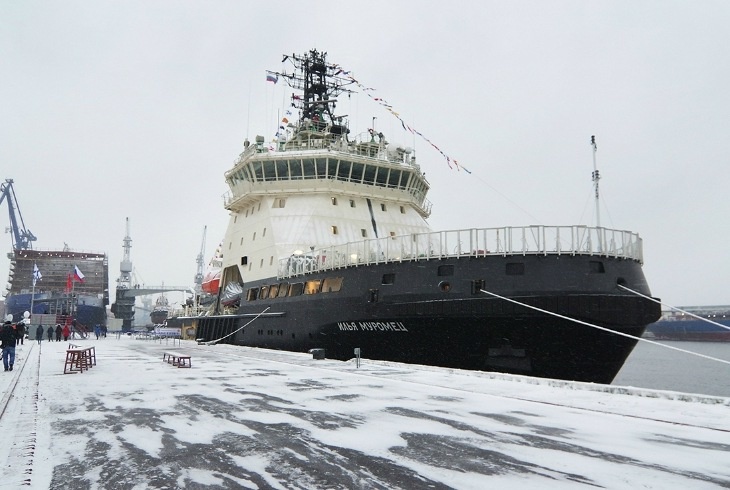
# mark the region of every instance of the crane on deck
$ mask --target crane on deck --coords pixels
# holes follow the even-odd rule
[[[0,206],[3,201],[7,200],[10,220],[10,231],[12,232],[13,250],[32,249],[32,242],[38,240],[30,230],[26,228],[22,217],[13,186],[13,179],[5,179],[5,183],[0,183]]]
[[[204,260],[207,226],[205,226],[203,233],[201,248],[196,260],[197,266],[197,270],[194,279],[194,288],[196,296],[202,295],[202,283],[204,278],[203,274]]]

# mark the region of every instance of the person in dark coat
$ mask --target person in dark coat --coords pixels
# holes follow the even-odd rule
[[[23,345],[24,339],[26,332],[25,322],[21,321],[16,326],[16,345],[21,344],[19,345]]]
[[[53,340],[54,328],[53,326],[49,326],[47,332],[48,340],[51,341]]]
[[[12,324],[12,315],[7,315],[4,323],[0,332],[0,345],[2,348],[2,356],[4,368],[5,371],[12,371],[15,358],[15,352],[16,338],[15,331]]]
[[[38,325],[37,329],[36,330],[36,338],[39,344],[41,343],[43,337],[44,331],[44,329],[42,325]]]
[[[58,325],[57,323],[55,330],[56,336],[56,340],[57,342],[61,341],[62,332],[62,328],[59,323]]]

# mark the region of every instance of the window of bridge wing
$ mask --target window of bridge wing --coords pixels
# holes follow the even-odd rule
[[[313,159],[302,159],[303,167],[303,171],[304,179],[312,179],[316,178],[315,163]]]
[[[278,292],[277,296],[278,298],[282,298],[287,296],[289,291],[289,284],[287,283],[279,283],[278,288]]]
[[[261,286],[259,291],[258,298],[260,299],[264,299],[268,298],[269,286]]]
[[[400,180],[403,172],[398,169],[391,169],[388,177],[388,181],[387,186],[390,188],[400,188]]]
[[[276,180],[276,171],[275,167],[276,163],[275,161],[265,161],[263,167],[264,180],[268,181],[272,181]]]
[[[269,291],[268,298],[271,299],[275,298],[278,296],[279,288],[279,284],[274,284],[269,287]]]
[[[254,180],[251,173],[250,168],[250,164],[249,164],[247,165],[246,165],[241,168],[241,172],[243,180],[251,182],[255,181]]]
[[[253,173],[255,176],[256,181],[260,182],[264,180],[263,169],[263,167],[262,162],[258,161],[253,161],[255,162],[251,162],[251,169]]]
[[[256,300],[258,292],[258,288],[252,288],[247,291],[246,300],[248,301],[252,301]]]
[[[278,180],[290,180],[288,160],[277,160],[275,163],[275,167],[276,175]]]

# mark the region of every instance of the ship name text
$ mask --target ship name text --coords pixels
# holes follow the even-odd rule
[[[340,331],[401,331],[406,332],[408,331],[404,324],[400,322],[339,322],[338,325]]]

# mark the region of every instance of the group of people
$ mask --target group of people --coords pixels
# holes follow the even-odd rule
[[[71,331],[67,323],[63,328],[59,323],[55,327],[49,326],[46,332],[47,332],[48,341],[53,341],[54,334],[55,332],[55,340],[59,343],[62,339],[62,335],[64,341],[67,341],[71,334]],[[38,325],[36,332],[36,338],[39,344],[40,344],[44,334],[44,330],[42,325]]]
[[[2,350],[2,358],[5,371],[12,371],[15,359],[15,349],[16,345],[22,345],[26,334],[26,326],[24,320],[13,325],[13,315],[10,314],[5,317],[4,322],[0,331],[0,347]],[[55,326],[49,326],[46,330],[42,325],[38,325],[36,329],[36,339],[39,345],[46,334],[49,341],[53,341],[55,336],[55,341],[60,342],[61,340],[66,341],[71,337],[72,331],[68,324],[62,326],[58,324]],[[106,326],[95,325],[94,331],[97,339],[101,337],[106,337]]]

